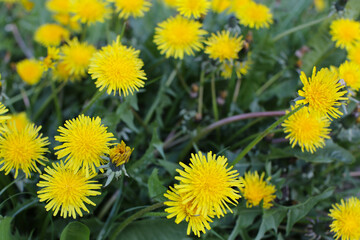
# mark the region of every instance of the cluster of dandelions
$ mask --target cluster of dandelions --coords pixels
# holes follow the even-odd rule
[[[217,156],[209,151],[206,156],[200,152],[197,154],[192,154],[190,160],[190,164],[179,163],[184,170],[177,169],[179,175],[174,178],[180,182],[169,189],[164,195],[168,199],[165,203],[166,207],[165,212],[169,213],[168,218],[174,218],[177,224],[185,220],[188,224],[187,232],[188,236],[192,232],[197,236],[211,229],[210,224],[215,216],[219,218],[224,216],[228,212],[233,212],[229,205],[237,205],[241,193],[247,200],[248,207],[259,205],[263,200],[263,207],[268,209],[271,205],[271,201],[275,198],[275,187],[267,182],[263,181],[264,175],[260,177],[257,172],[246,174],[244,178],[239,178],[239,173],[231,167],[228,167],[227,159],[223,156]]]

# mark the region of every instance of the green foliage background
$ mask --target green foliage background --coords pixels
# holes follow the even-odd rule
[[[90,116],[100,116],[103,122],[116,137],[135,149],[126,168],[130,176],[114,182],[102,190],[101,196],[92,198],[97,207],[90,207],[91,213],[75,220],[52,216],[52,212],[47,212],[36,196],[38,176],[34,175],[31,179],[14,181],[11,175],[0,174],[0,239],[86,239],[108,239],[126,218],[147,206],[163,200],[162,195],[169,185],[174,185],[175,168],[179,168],[178,162],[188,163],[190,154],[199,150],[225,155],[231,163],[246,145],[273,122],[276,118],[260,118],[234,122],[202,136],[204,128],[220,119],[248,112],[262,112],[288,109],[300,86],[299,75],[300,69],[309,75],[314,65],[319,68],[342,63],[346,57],[345,51],[336,49],[329,35],[329,23],[341,14],[356,19],[360,16],[360,1],[348,0],[345,12],[336,12],[334,5],[338,1],[328,1],[329,6],[324,12],[316,13],[311,0],[264,1],[272,10],[276,22],[268,29],[252,30],[253,40],[250,47],[253,63],[249,73],[242,79],[239,97],[232,103],[236,79],[225,80],[216,73],[215,78],[216,97],[224,90],[228,93],[224,105],[217,105],[211,90],[211,74],[214,64],[204,53],[183,60],[165,59],[159,52],[153,42],[154,29],[157,23],[176,13],[157,1],[153,1],[153,6],[143,19],[130,19],[124,26],[114,13],[112,20],[87,27],[85,40],[99,48],[111,42],[126,27],[122,43],[140,50],[148,80],[144,88],[132,96],[125,97],[102,95],[86,113]],[[267,211],[259,207],[247,209],[243,200],[234,209],[234,214],[227,214],[225,218],[215,219],[211,230],[200,238],[209,239],[309,239],[320,235],[324,239],[333,239],[328,227],[331,219],[327,216],[330,206],[344,197],[358,196],[360,180],[352,173],[358,173],[360,130],[356,120],[356,103],[350,102],[344,117],[332,123],[332,140],[314,154],[302,153],[299,148],[292,149],[284,139],[284,133],[278,128],[261,142],[243,159],[235,167],[242,175],[249,170],[265,171],[277,189],[276,205]],[[40,83],[34,86],[25,85],[16,73],[13,65],[25,57],[9,29],[13,23],[17,26],[21,35],[36,57],[46,56],[46,49],[33,42],[33,34],[37,27],[52,20],[42,0],[35,0],[35,8],[28,13],[19,5],[9,8],[0,2],[0,72],[2,76],[2,102],[13,112],[26,111],[33,122],[43,126],[42,133],[51,139],[49,162],[56,160],[53,149],[57,144],[54,140],[57,128],[67,119],[75,118],[98,91],[89,77],[78,83],[57,84],[57,93],[61,106],[60,116],[55,110],[49,75],[45,76]],[[186,236],[186,223],[175,224],[173,219],[167,220],[161,209],[150,213],[127,226],[116,239],[190,239],[194,236]],[[209,33],[225,28],[229,21],[229,15],[209,13],[204,20],[204,27]],[[191,84],[203,85],[204,93],[202,118],[197,120],[198,99],[190,96]],[[278,40],[279,35],[290,29],[323,18],[318,24],[298,29]],[[298,67],[295,52],[305,45],[311,50],[302,57],[302,67]],[[202,68],[205,72],[204,83],[199,82]],[[251,31],[241,26],[243,37]],[[176,137],[174,142],[167,141],[174,133]]]

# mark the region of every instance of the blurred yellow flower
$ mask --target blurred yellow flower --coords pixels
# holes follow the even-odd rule
[[[57,63],[54,69],[52,69],[52,77],[54,80],[62,82],[63,81],[76,80],[80,79],[79,76],[76,76],[72,75],[68,67],[63,61]]]
[[[240,197],[239,191],[234,188],[240,188],[241,185],[238,178],[238,174],[237,170],[232,170],[232,167],[227,168],[227,159],[223,156],[218,157],[210,152],[205,156],[200,152],[197,154],[191,154],[190,165],[188,166],[181,162],[180,163],[184,170],[176,169],[180,176],[175,177],[175,179],[181,182],[176,186],[177,191],[181,195],[183,199],[182,203],[185,204],[192,202],[191,207],[192,210],[196,209],[195,215],[199,214],[205,216],[215,214],[219,217],[226,215],[226,209],[232,212],[228,205],[228,203],[235,205],[237,204]]]
[[[34,35],[34,40],[39,43],[46,47],[53,46],[59,46],[62,41],[66,41],[69,37],[70,36],[70,32],[66,29],[57,24],[44,24],[39,27],[36,31]]]
[[[78,21],[73,18],[70,13],[57,13],[52,15],[53,19],[59,23],[65,26],[67,26],[72,30],[77,32],[81,30],[81,27]]]
[[[340,82],[336,75],[327,68],[322,68],[320,71],[316,72],[316,67],[314,67],[311,77],[307,78],[304,72],[301,73],[300,79],[304,86],[303,89],[298,91],[299,96],[303,97],[303,99],[297,101],[296,104],[299,105],[304,104],[308,106],[310,113],[317,113],[321,116],[325,115],[330,118],[330,117],[337,118],[342,114],[337,107],[341,105],[341,101],[345,101],[349,99],[346,96],[347,90],[341,91],[343,87]]]
[[[245,7],[248,3],[252,2],[252,0],[230,0],[230,4],[229,11],[231,13],[235,13],[239,11],[241,9]]]
[[[267,6],[254,2],[250,2],[246,4],[242,7],[238,8],[235,13],[236,15],[239,19],[241,24],[248,27],[253,28],[259,29],[260,28],[269,28],[270,24],[274,23],[273,22],[273,18],[272,14]]]
[[[0,138],[0,165],[2,165],[0,171],[5,171],[6,176],[11,170],[15,170],[14,178],[17,178],[19,169],[25,173],[26,178],[31,178],[31,172],[36,172],[41,173],[40,169],[38,168],[37,163],[45,166],[44,162],[49,160],[44,156],[48,150],[46,146],[50,144],[47,137],[43,138],[41,133],[39,133],[41,126],[38,127],[33,124],[27,124],[24,129],[20,130],[13,126],[4,126]]]
[[[187,235],[190,235],[191,231],[197,236],[200,237],[200,232],[206,233],[206,229],[209,230],[211,229],[209,222],[213,222],[210,217],[214,217],[214,215],[205,215],[197,214],[197,208],[193,208],[192,202],[183,203],[187,200],[183,197],[183,194],[180,194],[175,185],[175,188],[170,187],[170,189],[163,195],[169,200],[164,202],[165,205],[169,207],[165,209],[165,212],[169,213],[168,218],[176,217],[174,222],[178,224],[184,220],[188,222]]]
[[[46,3],[46,5],[47,9],[53,12],[58,13],[68,13],[70,12],[71,0],[48,0]]]
[[[96,79],[95,83],[101,92],[105,87],[108,94],[119,92],[119,95],[127,96],[130,92],[131,94],[139,88],[144,86],[144,80],[146,80],[145,72],[141,69],[144,65],[142,60],[139,57],[140,51],[136,50],[131,47],[126,47],[120,43],[120,38],[118,37],[112,44],[104,47],[94,55],[91,61],[88,73],[91,74],[92,79]]]
[[[330,139],[330,131],[329,127],[330,125],[330,121],[327,117],[309,113],[308,107],[304,107],[285,120],[282,125],[284,128],[284,132],[288,134],[285,138],[290,139],[290,143],[293,147],[297,144],[300,146],[302,151],[306,150],[308,152],[314,153],[317,149],[325,146],[325,139]],[[294,110],[293,105],[290,110]]]
[[[164,21],[158,24],[158,26],[155,30],[154,42],[157,44],[157,48],[160,50],[161,54],[165,54],[166,58],[172,57],[182,59],[184,58],[184,54],[190,55],[194,55],[194,51],[199,51],[203,48],[203,44],[204,39],[203,35],[207,34],[206,30],[201,29],[202,25],[200,22],[182,17],[180,14],[175,17],[171,17]]]
[[[108,6],[107,3],[102,0],[73,0],[71,3],[71,11],[74,15],[74,20],[78,20],[82,23],[86,23],[86,24],[90,25],[97,22],[104,22],[104,20],[110,17],[111,10]]]
[[[241,61],[234,61],[233,63],[229,62],[224,62],[221,67],[221,76],[225,78],[226,79],[231,79],[233,68],[235,68],[236,77],[240,80],[241,76],[246,75],[248,72],[252,63],[251,58],[250,60],[250,55],[249,53],[248,59],[240,62]]]
[[[60,57],[59,55],[60,51],[59,48],[53,47],[48,47],[47,50],[47,56],[43,59],[42,64],[44,68],[44,71],[47,71],[49,68],[53,68],[56,62],[59,58]]]
[[[348,49],[348,58],[350,61],[355,63],[360,66],[360,42],[357,42],[356,44]]]
[[[45,208],[47,211],[54,210],[53,216],[56,216],[60,210],[60,216],[64,218],[71,217],[75,219],[77,214],[81,217],[83,216],[82,210],[90,213],[84,203],[86,203],[95,206],[96,204],[87,197],[100,195],[101,184],[98,184],[97,181],[91,180],[95,175],[94,173],[87,175],[81,171],[75,171],[71,169],[61,161],[56,163],[52,163],[52,168],[48,166],[44,169],[46,173],[39,175],[41,179],[37,185],[37,186],[43,188],[37,192],[40,202],[46,202]]]
[[[122,142],[109,150],[109,155],[111,162],[117,166],[117,167],[124,164],[128,162],[132,152],[133,152],[134,149],[131,149],[128,145],[127,147],[124,141],[120,141]]]
[[[217,59],[221,62],[225,62],[223,61],[228,60],[236,59],[238,56],[238,52],[242,49],[243,45],[243,43],[242,36],[230,36],[230,32],[225,30],[222,31],[215,34],[215,33],[212,34],[210,38],[209,37],[205,43],[207,45],[205,48],[205,53],[209,55],[209,57],[213,59]]]
[[[231,1],[229,0],[212,0],[211,3],[211,7],[214,12],[220,13],[224,11],[230,7],[230,5]]]
[[[314,0],[314,4],[317,11],[320,12],[324,10],[326,6],[325,0]]]
[[[345,62],[339,66],[339,78],[344,80],[347,85],[357,91],[360,89],[360,67],[357,63],[347,61]]]
[[[245,176],[240,178],[240,183],[241,181],[242,186],[240,190],[243,196],[246,200],[246,206],[249,207],[258,206],[262,200],[263,206],[262,204],[263,208],[268,209],[273,205],[272,202],[276,197],[275,193],[277,188],[273,185],[268,182],[271,179],[264,180],[265,173],[262,173],[260,177],[256,170],[254,173],[249,172],[245,173]]]
[[[61,126],[58,128],[59,136],[55,136],[55,140],[63,144],[54,148],[59,159],[64,158],[68,167],[75,171],[79,170],[80,168],[86,172],[86,176],[88,176],[92,173],[96,173],[96,168],[103,164],[105,161],[101,157],[108,153],[109,149],[107,148],[111,145],[110,141],[115,140],[112,133],[107,133],[107,127],[103,126],[99,117],[91,118],[80,114],[78,117],[71,120],[66,120],[64,127]]]
[[[170,7],[171,7],[175,8],[176,6],[177,0],[163,0],[164,3]]]
[[[145,12],[149,11],[151,6],[151,2],[148,0],[110,0],[110,1],[115,3],[116,9],[119,13],[119,17],[127,19],[131,16],[136,18],[137,17],[143,17]]]
[[[202,14],[203,15],[206,15],[207,12],[210,7],[210,1],[208,0],[195,0],[197,1],[191,0],[177,0],[176,5],[176,7],[180,14],[188,18],[190,18],[192,16],[195,18],[200,18]]]
[[[357,197],[352,197],[344,201],[343,198],[340,204],[334,204],[330,210],[329,215],[333,220],[330,226],[331,232],[335,233],[334,237],[336,240],[340,238],[344,240],[355,240],[360,239],[360,201]]]
[[[17,63],[16,68],[19,75],[23,81],[31,85],[38,83],[42,76],[44,70],[43,67],[42,62],[34,59],[26,59]]]
[[[17,131],[21,132],[22,131],[26,128],[27,125],[31,124],[31,122],[28,118],[25,112],[21,112],[21,113],[12,114],[8,115],[9,119],[7,122],[7,126],[10,128],[13,127],[17,129]]]
[[[77,38],[73,38],[73,39],[68,41],[66,45],[62,46],[61,51],[62,55],[61,56],[61,60],[67,67],[71,75],[72,74],[76,76],[76,77],[80,77],[85,76],[90,63],[90,60],[96,51],[96,48],[92,45],[91,45],[86,42],[84,42],[80,43]]]
[[[336,47],[345,48],[349,48],[353,46],[356,42],[356,41],[360,40],[360,23],[356,21],[349,19],[337,19],[332,22],[330,26],[330,33],[332,37],[332,40],[336,42],[335,43]]]

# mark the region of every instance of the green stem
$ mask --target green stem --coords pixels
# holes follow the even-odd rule
[[[273,38],[273,42],[275,42],[286,36],[298,31],[306,28],[317,24],[321,22],[330,17],[331,16],[326,16],[319,19],[314,20],[310,22],[305,23],[292,28],[283,32],[279,34],[274,37]]]
[[[114,240],[123,229],[128,225],[137,219],[141,217],[145,214],[154,210],[160,208],[164,206],[164,203],[162,202],[158,203],[157,203],[143,209],[137,212],[126,219],[115,229],[113,233],[110,237],[110,240]]]
[[[62,115],[60,106],[58,97],[56,88],[55,83],[52,79],[51,81],[50,79],[52,92],[55,108],[58,121],[59,124],[63,123],[62,122]]]
[[[283,69],[283,70],[279,72],[273,76],[262,86],[256,91],[256,95],[259,96],[269,87],[280,78],[285,71],[287,69]]]
[[[82,111],[81,114],[85,114],[92,106],[105,92],[103,89],[103,91],[99,91],[97,90],[95,94],[93,96],[91,100],[84,106]]]
[[[218,121],[219,119],[218,108],[216,100],[216,95],[215,76],[213,72],[211,79],[211,86],[212,102],[214,115],[215,121]]]
[[[250,150],[266,136],[276,127],[280,124],[285,120],[301,109],[305,105],[300,105],[279,119],[271,125],[264,131],[260,134],[240,153],[230,165],[233,166],[239,162]]]
[[[205,71],[203,67],[202,68],[200,75],[200,87],[199,91],[198,106],[198,112],[199,116],[202,116],[203,100],[204,87],[205,79]]]

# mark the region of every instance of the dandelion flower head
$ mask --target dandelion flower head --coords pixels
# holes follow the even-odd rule
[[[330,210],[329,215],[333,220],[330,226],[330,231],[334,233],[334,236],[336,240],[340,238],[344,240],[351,240],[360,239],[360,199],[352,197],[344,201],[342,199],[340,204],[334,204]]]
[[[217,32],[217,34],[212,33],[212,36],[204,43],[207,45],[205,49],[205,53],[209,54],[209,57],[213,59],[219,59],[220,62],[224,62],[225,60],[229,60],[236,59],[238,55],[237,55],[240,50],[242,49],[243,43],[242,36],[239,37],[235,36],[231,36],[229,31],[222,30],[224,31],[220,32]]]
[[[61,58],[62,62],[66,65],[71,74],[72,74],[79,77],[85,76],[90,63],[90,60],[96,51],[96,48],[86,42],[82,42],[80,43],[77,38],[75,38],[67,42],[67,45],[62,46],[61,50],[62,54]]]
[[[0,123],[4,123],[5,122],[9,119],[11,118],[8,116],[4,116],[2,115],[8,112],[8,110],[1,101],[0,104]],[[1,79],[1,74],[0,77]]]
[[[340,82],[336,75],[327,68],[322,68],[320,71],[316,72],[316,67],[314,67],[311,77],[307,78],[304,72],[301,73],[300,78],[304,86],[301,90],[298,91],[299,96],[303,97],[303,99],[296,101],[297,105],[304,104],[308,104],[308,108],[311,113],[317,113],[321,116],[325,115],[329,117],[337,118],[342,114],[337,107],[341,105],[341,101],[346,101],[348,98],[345,96],[347,92],[341,90],[343,87]]]
[[[324,10],[326,6],[325,0],[314,0],[314,4],[317,11],[320,12]]]
[[[34,36],[34,40],[39,43],[46,47],[55,46],[59,46],[62,41],[66,41],[69,37],[70,36],[70,32],[68,30],[57,24],[45,24],[40,26],[35,32]]]
[[[340,65],[338,72],[339,70],[339,78],[344,80],[347,85],[357,91],[360,89],[360,66],[357,64],[356,63],[347,61]]]
[[[267,6],[250,1],[247,5],[246,3],[243,7],[238,8],[236,12],[235,11],[236,16],[240,19],[240,24],[253,28],[259,29],[260,28],[269,28],[270,24],[274,23],[273,22],[273,18],[272,14]]]
[[[61,126],[58,128],[59,136],[55,136],[55,140],[63,144],[53,148],[58,152],[54,153],[58,156],[58,159],[65,158],[66,163],[72,170],[76,171],[81,168],[86,172],[86,176],[89,176],[91,172],[95,173],[97,168],[105,162],[101,157],[108,153],[108,148],[111,144],[110,141],[114,140],[113,134],[107,132],[107,127],[103,126],[99,117],[93,118],[87,116],[81,115],[76,118],[66,121],[64,127]]]
[[[251,0],[230,0],[229,12],[231,13],[235,13],[239,11],[240,9],[245,7],[245,6],[251,2],[253,1]]]
[[[131,16],[136,18],[137,17],[143,17],[145,12],[149,11],[151,6],[151,2],[148,0],[130,0],[132,1],[126,0],[110,0],[115,3],[116,8],[119,13],[119,17],[122,18],[126,19],[130,17]]]
[[[177,3],[177,0],[163,0],[163,1],[167,6],[175,8]]]
[[[284,128],[284,132],[288,134],[285,138],[290,139],[290,143],[293,147],[297,144],[300,146],[302,151],[306,150],[308,152],[314,153],[317,149],[325,146],[325,139],[330,139],[329,135],[330,131],[329,127],[330,125],[330,121],[327,117],[316,114],[311,114],[307,108],[303,107],[287,119],[282,125]],[[294,106],[290,109],[294,110]]]
[[[240,178],[240,182],[243,184],[240,190],[243,196],[247,201],[246,203],[247,207],[251,207],[260,205],[261,200],[263,203],[263,208],[268,209],[273,205],[272,202],[276,197],[275,194],[276,190],[275,186],[269,183],[268,180],[264,181],[265,173],[262,173],[260,177],[256,170],[254,173],[249,172],[245,173],[245,176]]]
[[[15,127],[19,132],[23,131],[26,127],[27,125],[31,124],[31,122],[28,118],[25,112],[19,112],[21,113],[12,114],[8,115],[9,119],[7,122],[7,126],[10,127]]]
[[[117,166],[123,165],[124,164],[128,162],[132,152],[133,152],[134,149],[131,149],[128,145],[127,147],[124,141],[120,141],[122,142],[109,150],[109,156],[112,162]]]
[[[360,66],[360,42],[358,42],[348,49],[348,58],[350,61],[355,63]]]
[[[74,19],[70,13],[64,12],[65,13],[61,12],[52,15],[53,19],[59,23],[70,28],[71,30],[75,32],[79,32],[81,30],[81,26],[77,20],[74,20]]]
[[[76,80],[80,79],[79,76],[75,76],[73,75],[68,67],[68,65],[62,61],[61,61],[59,62],[58,62],[52,71],[52,78],[57,81],[61,82],[61,81]]]
[[[72,0],[48,0],[46,3],[46,5],[47,9],[55,13],[68,13],[70,11],[71,1]]]
[[[249,70],[252,63],[252,61],[250,58],[250,56],[248,56],[248,59],[243,61],[235,61],[231,63],[232,62],[224,62],[221,67],[221,76],[225,78],[226,79],[231,79],[232,75],[233,68],[235,68],[236,77],[239,79],[243,76],[247,74]]]
[[[44,156],[48,150],[46,146],[50,144],[47,137],[42,137],[42,133],[39,133],[41,126],[38,127],[33,124],[27,124],[23,130],[19,130],[14,126],[4,126],[0,138],[0,165],[2,165],[0,171],[5,171],[6,176],[11,170],[15,170],[15,174],[14,177],[17,178],[19,169],[25,173],[26,178],[31,178],[31,172],[36,172],[41,173],[40,169],[38,168],[37,163],[45,166],[44,162],[49,160]]]
[[[177,0],[176,7],[180,14],[188,18],[190,18],[192,16],[195,18],[199,18],[202,16],[200,15],[205,15],[210,7],[210,1],[208,0],[195,0],[197,1],[191,0]]]
[[[349,48],[353,46],[356,41],[360,40],[360,23],[356,21],[349,19],[337,19],[332,22],[330,26],[330,33],[332,37],[332,40],[336,42],[335,43],[336,47],[345,48]]]
[[[22,80],[28,84],[33,85],[39,82],[41,78],[44,71],[43,65],[42,62],[34,59],[27,59],[20,61],[16,66],[17,72]]]
[[[161,54],[165,54],[166,58],[172,57],[180,59],[183,59],[185,54],[190,55],[194,55],[194,51],[200,51],[203,47],[202,42],[203,44],[204,39],[203,35],[207,35],[206,31],[201,29],[202,25],[200,22],[182,17],[180,14],[175,17],[171,17],[159,24],[155,31],[154,41],[157,45],[157,47],[160,51]]]
[[[45,210],[49,211],[52,210],[54,211],[53,215],[56,216],[60,212],[60,216],[64,218],[71,217],[75,219],[77,214],[81,217],[83,216],[82,210],[89,213],[89,211],[85,205],[85,203],[95,206],[96,204],[87,197],[100,195],[101,184],[98,184],[97,181],[91,180],[95,175],[93,174],[87,175],[81,171],[74,171],[65,165],[63,161],[52,164],[52,168],[48,166],[45,170],[46,173],[39,175],[41,179],[37,185],[37,186],[43,188],[37,192],[40,202],[46,202]]]
[[[101,92],[105,87],[108,94],[119,92],[119,95],[127,96],[130,92],[132,95],[134,91],[138,91],[139,88],[144,86],[144,81],[146,77],[145,73],[142,69],[144,63],[139,57],[140,51],[133,48],[124,46],[120,42],[119,36],[112,44],[104,47],[94,55],[91,61],[88,73],[91,74],[92,79],[96,79],[95,83]]]
[[[192,201],[191,208],[192,210],[196,209],[196,214],[206,216],[214,212],[218,217],[223,216],[227,209],[232,212],[228,205],[228,203],[235,205],[240,197],[239,191],[233,188],[239,188],[241,185],[238,178],[238,172],[231,167],[227,168],[227,159],[223,156],[216,157],[216,155],[209,151],[206,157],[200,152],[197,154],[192,154],[190,160],[190,165],[188,166],[183,163],[179,164],[185,169],[183,170],[176,169],[180,176],[175,177],[175,179],[181,181],[176,187],[178,191],[183,197],[183,205]]]
[[[211,7],[214,12],[219,13],[223,12],[230,7],[230,5],[231,1],[229,0],[212,0],[211,3]]]
[[[196,208],[192,208],[192,202],[184,203],[183,194],[179,193],[175,184],[175,188],[170,187],[170,189],[163,195],[169,200],[164,202],[165,205],[169,207],[165,209],[165,213],[166,212],[170,214],[166,217],[169,219],[175,217],[175,223],[178,224],[184,220],[188,223],[187,234],[190,235],[191,231],[197,236],[200,237],[201,232],[206,233],[206,229],[209,230],[211,229],[209,222],[212,222],[211,218],[214,215],[202,215],[196,213]]]
[[[108,6],[107,3],[102,0],[73,0],[71,6],[71,11],[74,15],[74,20],[78,20],[82,23],[86,23],[89,25],[93,24],[97,22],[104,22],[104,20],[110,17],[111,10]]]

